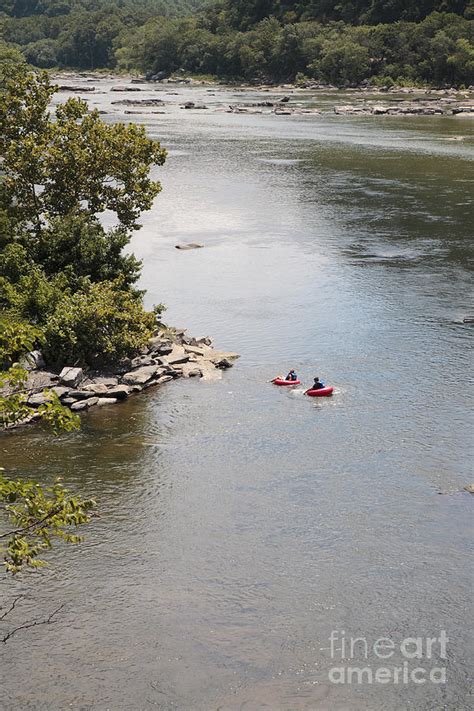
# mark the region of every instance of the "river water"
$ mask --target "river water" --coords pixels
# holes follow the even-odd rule
[[[49,481],[61,474],[69,487],[97,499],[100,512],[79,547],[55,550],[49,570],[2,583],[3,604],[23,593],[9,624],[44,616],[64,603],[55,623],[18,632],[2,650],[2,709],[27,709],[298,710],[469,709],[470,622],[472,613],[472,497],[461,489],[472,480],[472,421],[469,408],[470,327],[461,321],[472,314],[468,242],[472,228],[473,126],[467,118],[237,115],[218,110],[229,102],[266,100],[272,95],[186,88],[113,95],[106,79],[88,100],[106,112],[105,120],[138,120],[170,150],[167,165],[157,171],[164,189],[133,239],[133,249],[144,261],[142,282],[148,303],[167,303],[167,321],[196,335],[212,335],[218,347],[238,351],[242,357],[220,382],[180,381],[85,417],[81,432],[56,438],[33,428],[2,438],[2,464],[15,472]],[[268,385],[268,379],[293,367],[307,385],[316,374],[337,388],[333,399],[314,400]],[[126,115],[114,100],[163,96],[165,114]],[[347,667],[389,668],[389,682],[344,677]],[[312,106],[347,102],[349,97],[314,94],[304,100]],[[382,636],[395,646],[389,658],[377,657],[371,646]],[[394,679],[394,666],[421,667],[417,680]],[[209,111],[184,111],[178,105],[188,99],[207,102]],[[439,637],[443,629],[448,637],[446,656],[437,641],[428,654],[425,637]],[[403,639],[422,637],[422,657],[413,659],[414,642],[400,649]],[[203,242],[205,249],[180,253],[175,243]],[[445,668],[446,685],[428,680],[433,668]],[[362,640],[348,649],[351,636]]]

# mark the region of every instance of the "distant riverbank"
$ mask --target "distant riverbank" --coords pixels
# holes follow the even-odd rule
[[[444,89],[405,87],[373,87],[367,85],[342,89],[335,86],[312,83],[301,86],[287,84],[275,86],[264,85],[250,86],[242,84],[226,86],[206,79],[197,79],[190,77],[172,77],[158,81],[151,81],[131,75],[117,75],[100,72],[60,72],[52,75],[52,80],[58,84],[60,92],[83,96],[86,100],[95,94],[102,93],[104,79],[111,85],[109,90],[118,96],[111,103],[116,106],[125,107],[124,113],[130,115],[167,112],[167,107],[176,103],[172,93],[174,88],[204,88],[210,96],[222,89],[235,92],[235,101],[220,106],[215,104],[211,107],[204,101],[189,100],[180,103],[180,108],[190,111],[205,111],[260,114],[271,113],[282,116],[299,115],[317,115],[323,113],[332,113],[339,116],[350,115],[373,116],[443,116],[450,115],[464,118],[474,116],[474,92],[471,88],[462,90],[453,87]],[[240,94],[264,94],[265,98],[261,100],[238,100]],[[319,107],[317,101],[308,102],[308,96],[313,95],[317,98],[318,94],[326,96],[325,107]],[[156,92],[158,96],[142,98],[143,93]],[[344,103],[337,99],[344,95]]]

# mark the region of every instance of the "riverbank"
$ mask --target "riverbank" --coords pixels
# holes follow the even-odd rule
[[[53,392],[63,404],[75,412],[84,412],[91,408],[112,405],[122,402],[130,396],[179,378],[194,378],[209,381],[221,379],[223,370],[231,368],[238,354],[214,349],[210,338],[195,338],[188,336],[184,330],[160,328],[139,355],[133,359],[125,358],[115,365],[102,370],[88,370],[71,365],[58,370],[48,370],[40,352],[35,351],[25,357],[22,364],[29,372],[26,384],[27,403],[30,407],[37,408],[51,401]],[[41,419],[40,412],[34,412],[25,419],[12,425],[9,429],[32,423]]]

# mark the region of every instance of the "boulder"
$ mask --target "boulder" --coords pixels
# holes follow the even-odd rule
[[[47,403],[51,401],[51,396],[45,393],[36,393],[38,394],[31,395],[28,399],[28,405],[32,407],[38,407]]]
[[[98,376],[100,377],[95,377],[91,383],[89,384],[103,384],[107,386],[108,387],[110,387],[118,385],[118,378],[114,377]]]
[[[70,388],[75,388],[81,383],[84,378],[84,373],[82,368],[66,367],[62,369],[59,375],[59,379],[62,385],[72,387]]]
[[[178,345],[174,345],[171,352],[166,356],[160,359],[163,365],[174,365],[182,363],[185,363],[189,361],[189,355],[186,351],[184,346]]]
[[[32,371],[40,369],[45,369],[46,365],[44,358],[42,354],[39,350],[35,350],[28,353],[20,360],[20,366],[28,371]]]
[[[155,364],[155,365],[146,366],[142,367],[130,372],[126,373],[122,378],[122,383],[133,386],[138,385],[143,385],[151,379],[157,372],[161,370],[160,366]]]
[[[205,358],[210,361],[214,364],[216,364],[224,360],[232,361],[240,357],[239,354],[232,352],[228,352],[216,350],[212,349],[212,353]]]
[[[155,364],[153,359],[151,356],[147,355],[142,355],[132,359],[131,363],[132,369],[138,368],[142,366],[146,366],[153,365]]]
[[[100,399],[96,397],[92,397],[85,400],[81,400],[72,404],[70,409],[73,411],[81,411],[89,408],[97,404]]]
[[[85,400],[91,397],[91,392],[88,390],[84,389],[84,390],[73,389],[69,391],[68,396],[69,398],[73,398],[75,400]]]
[[[109,390],[106,384],[100,383],[93,383],[88,385],[83,386],[83,390],[90,394],[91,392],[93,395],[100,396],[107,395]]]
[[[173,345],[171,341],[165,340],[160,336],[155,337],[150,339],[148,343],[149,352],[155,353],[161,355],[165,355],[170,354],[173,348]]]
[[[204,346],[200,346],[186,345],[185,343],[184,348],[185,352],[190,354],[199,356],[204,357],[213,353],[213,349],[207,346],[203,345]]]
[[[184,250],[182,251],[188,250],[199,249],[204,247],[204,245],[199,243],[183,243],[185,244],[181,244],[175,245],[175,248],[179,250]]]
[[[25,389],[29,391],[41,390],[56,385],[58,380],[58,375],[47,371],[37,370],[39,371],[32,371],[28,373]]]
[[[111,88],[112,93],[113,92],[137,92],[142,90],[138,87],[134,86],[115,86]]]
[[[469,484],[463,487],[465,491],[466,491],[469,493],[474,494],[474,484]]]
[[[65,387],[61,386],[55,386],[50,389],[58,396],[58,398],[62,399],[68,395],[69,391],[69,389]]]
[[[198,364],[192,363],[187,363],[180,366],[180,369],[183,377],[185,378],[198,377],[202,375],[201,370]]]
[[[107,397],[119,400],[125,400],[131,392],[131,388],[123,384],[121,384],[116,386],[109,389]]]
[[[115,398],[107,397],[101,397],[96,404],[98,406],[112,405],[117,403],[119,401]]]
[[[157,386],[172,380],[173,379],[172,377],[168,375],[164,375],[157,378],[153,378],[149,381],[143,386],[143,389],[147,389],[154,386]]]
[[[215,362],[216,367],[222,369],[228,369],[233,367],[233,363],[227,358],[223,358],[222,360]]]
[[[214,381],[218,380],[222,378],[222,370],[217,369],[212,363],[204,361],[199,364],[199,368],[201,372],[201,378],[206,381]]]

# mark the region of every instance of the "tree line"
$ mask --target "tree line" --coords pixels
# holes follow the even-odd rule
[[[410,0],[342,0],[337,4],[329,0],[200,0],[103,0],[2,0],[3,20],[3,39],[11,46],[17,47],[31,64],[46,68],[59,66],[86,69],[104,68],[143,72],[148,74],[171,73],[179,69],[192,74],[211,75],[221,78],[259,82],[305,81],[311,80],[343,86],[369,81],[376,84],[409,83],[469,85],[474,75],[473,23],[474,0],[421,0],[415,3]]]

